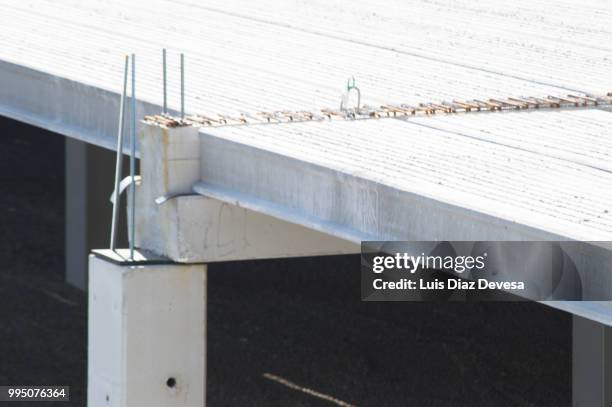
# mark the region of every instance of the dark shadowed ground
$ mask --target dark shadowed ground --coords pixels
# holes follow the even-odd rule
[[[337,402],[325,401],[264,377],[266,373],[358,406],[569,406],[571,385],[571,318],[565,314],[534,303],[362,303],[359,299],[359,258],[352,256],[211,265],[209,275],[208,405],[213,406],[336,406]],[[86,377],[86,295],[63,283],[64,248],[63,219],[63,138],[0,118],[0,258],[0,385],[62,384],[71,386],[73,406],[84,406]]]

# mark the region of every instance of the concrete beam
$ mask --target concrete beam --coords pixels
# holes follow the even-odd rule
[[[141,163],[141,184],[137,190],[136,246],[168,257],[175,261],[187,263],[320,255],[356,253],[360,250],[359,245],[291,222],[214,199],[194,194],[193,185],[200,179],[200,136],[196,127],[168,128],[147,123],[140,134],[142,158]]]
[[[160,407],[201,407],[205,405],[206,311],[206,265],[180,265],[147,256],[142,261],[128,264],[107,251],[90,257],[88,360],[88,407],[128,407],[137,406]]]
[[[189,263],[227,261],[251,259],[309,256],[359,253],[360,245],[263,214],[213,199],[195,195],[175,197],[160,205],[155,217],[145,221],[141,217],[137,222],[137,246],[164,255],[178,262]],[[153,223],[157,233],[147,232],[151,227]]]
[[[119,112],[120,94],[59,76],[0,60],[0,114],[7,117],[69,137],[112,150],[116,149],[116,135]],[[137,117],[160,112],[160,107],[147,102],[137,101]],[[129,152],[125,143],[124,152]],[[120,75],[117,82],[119,89]]]
[[[366,240],[374,237],[378,240],[447,240],[451,241],[474,240],[565,240],[569,238],[542,229],[474,210],[464,206],[432,198],[428,195],[396,187],[385,179],[375,179],[363,176],[357,172],[345,172],[332,166],[319,165],[299,151],[294,154],[263,148],[255,141],[243,137],[246,131],[227,129],[202,129],[201,133],[201,181],[208,186],[218,187],[226,193],[270,203],[305,218],[314,219],[341,227],[341,231],[329,230],[330,234],[338,235],[350,229],[353,241]],[[296,141],[296,148],[307,141],[294,137]]]

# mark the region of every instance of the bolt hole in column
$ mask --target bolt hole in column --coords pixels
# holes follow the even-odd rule
[[[171,377],[167,379],[166,384],[168,388],[174,388],[176,385],[176,379],[173,377]]]

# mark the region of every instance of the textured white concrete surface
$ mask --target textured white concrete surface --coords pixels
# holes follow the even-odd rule
[[[89,261],[90,278],[89,284],[88,333],[88,407],[126,407],[137,406],[166,407],[201,407],[205,405],[206,351],[206,265],[148,264],[122,265],[91,255]]]
[[[161,47],[169,48],[170,107],[178,107],[178,51],[187,53],[187,111],[195,113],[233,113],[244,111],[337,107],[346,78],[355,74],[366,104],[413,103],[450,99],[556,94],[562,95],[570,91],[600,93],[612,89],[609,19],[612,13],[612,5],[602,1],[573,2],[548,0],[511,2],[463,1],[449,3],[420,0],[387,2],[382,6],[361,0],[349,3],[321,1],[249,2],[243,0],[199,2],[191,1],[144,1],[99,3],[91,1],[38,1],[4,0],[0,6],[0,62],[0,112],[107,146],[114,135],[112,123],[117,110],[116,96],[121,84],[122,54],[137,53],[138,97],[147,102],[161,105]],[[143,104],[141,112],[149,111]]]
[[[188,106],[194,112],[270,109],[294,109],[337,105],[339,93],[348,75],[356,75],[366,103],[383,103],[393,101],[415,102],[441,98],[463,98],[563,91],[601,92],[612,89],[609,22],[612,15],[612,5],[602,1],[575,2],[546,0],[513,2],[461,1],[448,4],[419,0],[386,2],[384,7],[362,0],[350,3],[318,1],[250,2],[243,0],[198,2],[194,1],[146,1],[97,3],[92,1],[33,1],[5,0],[2,5],[0,39],[4,45],[0,53],[1,59],[114,91],[121,85],[122,53],[136,52],[138,56],[139,93],[144,100],[159,103],[161,98],[161,47],[187,52]],[[178,57],[170,55],[171,103],[177,108]]]

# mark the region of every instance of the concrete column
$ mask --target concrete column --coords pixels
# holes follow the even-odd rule
[[[110,232],[110,224],[112,209],[109,199],[113,186],[115,163],[115,153],[111,151],[67,137],[65,141],[65,238],[66,282],[85,290],[87,286],[87,257],[91,249],[95,248],[108,247]],[[120,230],[118,244],[124,248],[127,244],[127,236],[125,226],[121,226]],[[120,225],[125,225],[125,211],[121,211]]]
[[[612,328],[608,326],[574,315],[573,320],[573,407],[612,407]]]
[[[140,252],[137,257],[143,260],[130,263],[122,262],[121,257],[107,250],[90,257],[89,303],[88,390],[88,407],[173,407],[178,406],[201,407],[205,405],[206,299],[206,265],[196,265],[176,264],[157,258],[143,258]]]

